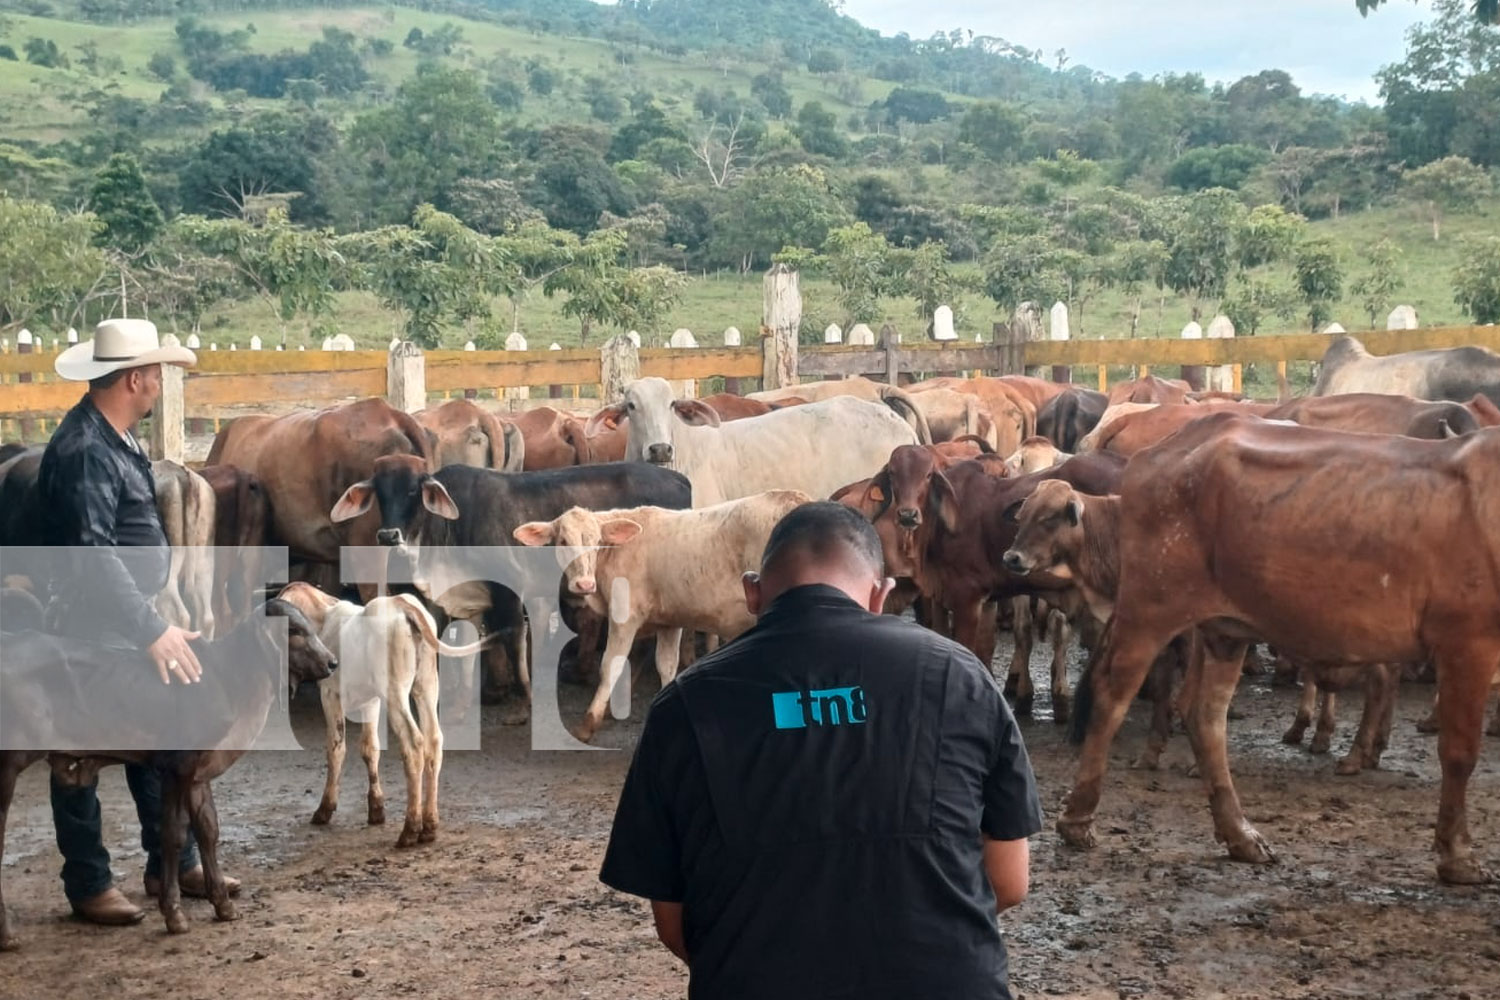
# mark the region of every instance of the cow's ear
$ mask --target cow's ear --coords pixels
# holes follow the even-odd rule
[[[451,496],[443,485],[435,479],[427,478],[422,485],[422,502],[425,509],[435,515],[450,520],[457,520],[459,516],[459,511]]]
[[[1068,521],[1071,525],[1076,526],[1080,524],[1083,512],[1083,506],[1081,500],[1074,496],[1067,504],[1065,510]]]
[[[866,494],[867,501],[873,508],[873,512],[869,518],[873,521],[878,520],[889,508],[892,501],[892,494],[889,467],[882,469],[871,482]]]
[[[1017,500],[1005,508],[1002,514],[1002,518],[1006,523],[1013,524],[1018,524],[1021,510],[1024,505],[1025,500]]]
[[[955,489],[945,474],[940,471],[934,471],[930,477],[931,488],[929,500],[942,526],[950,533],[956,533],[959,528],[959,504]]]
[[[672,407],[675,413],[687,424],[693,426],[720,426],[721,422],[719,414],[701,400],[695,399],[680,399],[673,402]]]
[[[523,524],[513,531],[513,537],[524,545],[535,547],[545,546],[550,544],[555,534],[554,524],[550,522],[537,521]]]
[[[625,404],[621,403],[605,407],[596,412],[588,421],[583,431],[587,437],[593,437],[617,429],[621,422],[627,418],[628,414]]]
[[[601,543],[608,545],[622,545],[636,538],[643,530],[639,523],[625,518],[617,518],[601,523]]]
[[[368,481],[362,481],[349,486],[330,512],[330,520],[334,523],[341,523],[355,518],[365,513],[371,508],[374,498],[373,485]]]

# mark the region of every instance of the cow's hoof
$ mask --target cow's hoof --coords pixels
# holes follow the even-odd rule
[[[504,700],[505,696],[503,692],[491,689],[482,691],[480,700],[482,705],[494,705],[499,704]]]
[[[1197,778],[1202,774],[1198,763],[1196,760],[1189,764],[1184,773],[1187,778]]]
[[[1246,824],[1232,836],[1225,838],[1229,853],[1232,859],[1253,864],[1269,864],[1275,862],[1275,856],[1267,841],[1252,827]]]
[[[168,932],[172,934],[183,934],[188,932],[189,925],[184,914],[180,908],[175,908],[165,914],[165,921]]]
[[[1131,769],[1157,771],[1160,767],[1160,757],[1163,749],[1149,747],[1130,763]]]
[[[1014,674],[1009,674],[1004,685],[1003,690],[1004,695],[1008,698],[1014,699],[1017,693],[1019,684],[1019,676]]]
[[[1334,773],[1339,776],[1350,776],[1359,774],[1365,768],[1363,756],[1357,753],[1352,753],[1340,759],[1334,768]]]
[[[215,919],[220,922],[232,922],[238,919],[238,914],[233,902],[226,898],[222,904],[215,904]]]
[[[422,844],[428,844],[436,841],[438,828],[436,823],[424,824],[418,836],[418,842]]]
[[[595,734],[596,728],[585,723],[571,730],[571,734],[574,738],[583,743],[591,743]]]
[[[1282,743],[1289,745],[1300,745],[1303,739],[1305,731],[1305,727],[1295,724],[1285,732],[1282,737]]]
[[[383,825],[385,822],[385,812],[383,803],[373,803],[369,805],[367,815],[367,825]]]
[[[1440,881],[1449,885],[1478,885],[1490,883],[1493,877],[1491,873],[1471,857],[1439,861],[1438,874]]]
[[[1435,713],[1416,723],[1416,728],[1419,733],[1428,734],[1436,734],[1439,730],[1439,724]]]
[[[1032,715],[1034,700],[1034,693],[1016,697],[1014,710],[1016,715],[1028,717]]]
[[[1309,746],[1309,753],[1316,755],[1320,755],[1328,753],[1331,747],[1331,734],[1323,734],[1319,733],[1314,736]]]
[[[529,720],[529,706],[523,703],[510,705],[500,712],[500,725],[505,726],[518,726],[527,724]]]
[[[6,952],[18,950],[20,946],[20,941],[18,937],[9,933],[0,932],[0,952]]]
[[[420,829],[414,824],[408,822],[404,825],[396,843],[396,848],[407,848],[416,846],[419,842],[420,838]]]
[[[1054,696],[1053,701],[1053,721],[1057,724],[1065,724],[1069,721],[1071,712],[1071,702],[1069,698]]]
[[[1500,710],[1497,710],[1496,714],[1490,725],[1485,731],[1487,736],[1491,737],[1500,738]]]
[[[327,825],[331,819],[336,807],[325,804],[320,804],[310,820],[312,825]]]
[[[1094,849],[1097,845],[1097,839],[1092,819],[1080,820],[1071,820],[1064,818],[1059,818],[1056,825],[1057,832],[1065,844],[1077,849]]]

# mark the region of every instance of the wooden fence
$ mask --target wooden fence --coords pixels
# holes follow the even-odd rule
[[[758,343],[742,347],[640,348],[621,336],[596,349],[524,351],[420,350],[410,344],[393,344],[390,350],[265,351],[199,350],[197,367],[164,381],[163,399],[145,431],[155,457],[199,458],[222,420],[250,412],[283,412],[379,395],[410,411],[454,395],[495,400],[487,405],[514,410],[550,402],[569,409],[589,409],[617,395],[627,380],[654,375],[673,381],[681,394],[692,395],[704,379],[724,378],[728,392],[770,388],[804,379],[864,375],[884,380],[944,373],[1017,373],[1052,367],[1055,377],[1068,380],[1080,368],[1104,389],[1109,366],[1126,366],[1141,374],[1155,368],[1175,377],[1183,367],[1273,364],[1321,359],[1331,339],[1328,335],[1286,335],[1194,340],[1145,339],[1048,341],[1016,339],[1008,325],[996,324],[993,343],[902,343],[893,328],[883,328],[874,345],[797,346],[796,341],[764,329]],[[57,348],[0,353],[0,440],[42,441],[83,394],[84,386],[59,380],[52,370]],[[1458,327],[1354,333],[1376,355],[1475,344],[1500,350],[1500,327]]]

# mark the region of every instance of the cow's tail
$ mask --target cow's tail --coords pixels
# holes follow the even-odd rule
[[[460,646],[448,645],[437,636],[435,623],[431,615],[421,604],[417,598],[409,594],[401,594],[394,596],[410,624],[416,628],[423,641],[444,656],[459,658],[466,657],[477,653],[498,641],[499,637],[498,633],[493,633],[473,642]]]
[[[1113,629],[1113,618],[1106,624],[1102,636],[1095,649],[1091,652],[1075,688],[1069,739],[1075,746],[1084,742],[1095,706],[1095,685],[1104,681],[1100,667],[1111,645]]]
[[[909,395],[895,387],[884,387],[881,391],[881,398],[895,413],[912,426],[918,437],[918,444],[931,445],[933,441],[931,430],[923,413],[912,401]]]

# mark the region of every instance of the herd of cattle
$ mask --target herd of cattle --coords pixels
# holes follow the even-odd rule
[[[1465,884],[1486,877],[1472,857],[1463,803],[1500,657],[1500,429],[1500,356],[1476,347],[1375,358],[1347,336],[1331,344],[1312,396],[1269,403],[1192,390],[1186,382],[1144,377],[1101,393],[1027,377],[939,378],[898,387],[854,377],[741,396],[678,399],[659,377],[631,382],[621,399],[585,417],[543,407],[501,416],[460,398],[410,416],[375,398],[288,416],[243,416],[222,428],[202,469],[157,463],[158,501],[174,552],[171,579],[156,605],[166,619],[203,629],[205,657],[266,628],[260,606],[291,621],[295,678],[318,680],[327,722],[328,782],[313,823],[332,818],[344,750],[344,706],[386,706],[409,784],[401,847],[435,838],[443,742],[437,711],[437,656],[484,656],[488,693],[524,717],[530,698],[528,628],[521,596],[465,569],[465,552],[510,545],[583,547],[556,581],[562,618],[572,629],[570,672],[596,691],[575,737],[592,740],[624,670],[654,636],[659,679],[668,683],[704,633],[711,646],[751,627],[739,586],[781,515],[810,499],[828,498],[860,510],[874,523],[897,589],[886,607],[952,637],[989,664],[1002,626],[1017,639],[1005,686],[1022,715],[1032,711],[1031,650],[1039,631],[1052,640],[1051,706],[1084,742],[1080,770],[1057,829],[1070,844],[1089,845],[1109,747],[1132,699],[1145,687],[1155,712],[1140,764],[1154,768],[1177,715],[1183,719],[1208,790],[1216,833],[1236,859],[1267,861],[1271,851],[1243,815],[1226,765],[1226,710],[1253,644],[1266,643],[1303,682],[1303,700],[1286,740],[1298,743],[1322,697],[1313,751],[1328,750],[1335,690],[1363,680],[1367,701],[1343,774],[1377,765],[1390,733],[1396,685],[1405,671],[1435,669],[1442,782],[1437,834],[1442,879]],[[359,603],[340,599],[337,576],[341,546],[386,546],[409,559],[445,562],[445,574],[416,573],[416,594],[385,595],[379,584],[358,584]],[[17,449],[0,464],[0,546],[27,545],[35,536],[32,498],[41,449]],[[243,576],[213,563],[210,547],[287,546],[297,579],[265,606]],[[239,753],[181,755],[182,817],[205,842],[217,833],[206,783]],[[374,712],[363,711],[369,821],[384,821]],[[8,631],[25,618],[31,581],[9,561],[1,610]],[[0,752],[0,849],[16,772],[45,753]],[[483,638],[462,647],[443,643],[441,621],[470,620]],[[1065,668],[1074,635],[1091,651],[1083,680],[1071,691]],[[380,642],[343,639],[357,617]],[[174,931],[187,926],[166,892],[162,909]],[[14,943],[0,905],[0,946]],[[229,898],[217,893],[216,913],[231,916]]]

